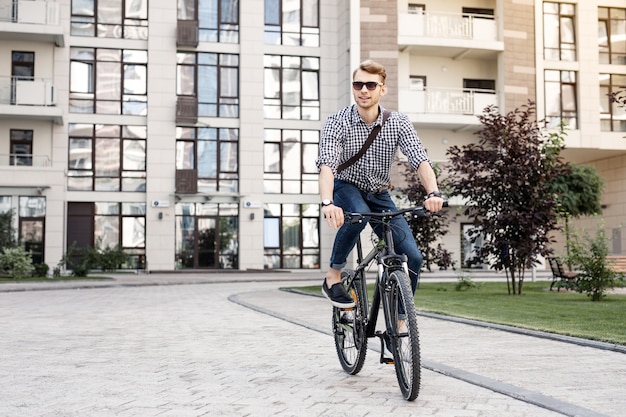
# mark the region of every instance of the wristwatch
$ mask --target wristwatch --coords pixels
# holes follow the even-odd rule
[[[321,206],[324,207],[328,206],[334,203],[333,202],[333,201],[329,199],[324,199],[323,201],[322,199]]]

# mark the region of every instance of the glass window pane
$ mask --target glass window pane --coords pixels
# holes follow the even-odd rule
[[[92,63],[74,61],[70,63],[71,78],[70,76],[70,91],[80,93],[93,93],[94,89],[93,75],[93,69],[94,67]]]
[[[141,248],[145,247],[145,217],[124,217],[122,220],[122,246],[126,248]]]
[[[41,217],[45,216],[46,212],[46,201],[45,197],[19,197],[19,217]]]
[[[99,62],[97,69],[97,83],[96,87],[97,97],[98,100],[121,100],[121,69],[119,64],[115,63],[111,63]]]
[[[146,142],[142,140],[141,141],[133,140],[124,140],[123,145],[124,146],[123,153],[123,170],[129,170],[144,171],[146,168]]]
[[[221,142],[220,145],[220,172],[237,172],[238,168],[238,147],[236,143],[230,142]]]
[[[198,164],[197,168],[199,177],[206,178],[217,178],[217,165],[216,161],[217,155],[217,143],[214,141],[198,141]]]
[[[264,146],[264,171],[267,173],[280,173],[280,144],[270,143],[266,143]]]
[[[178,141],[176,145],[176,169],[195,169],[194,154],[194,143],[189,141]]]
[[[69,169],[92,169],[92,140],[88,139],[79,139],[71,138],[69,141]]]
[[[144,65],[124,65],[124,94],[132,94],[145,95],[147,92],[147,67]]]
[[[119,217],[115,216],[95,216],[94,222],[95,224],[94,237],[96,246],[100,248],[114,248],[118,246],[120,242],[119,235],[120,231],[119,224]]]
[[[97,176],[111,176],[118,177],[120,170],[120,141],[112,139],[96,139],[95,172]]]
[[[113,23],[111,24],[121,23],[122,19],[121,13],[120,2],[119,0],[98,0],[98,11],[97,16],[98,22],[103,23]]]

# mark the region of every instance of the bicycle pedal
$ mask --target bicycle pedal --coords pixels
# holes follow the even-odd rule
[[[381,363],[384,364],[392,365],[394,364],[394,360],[390,358],[381,357]]]

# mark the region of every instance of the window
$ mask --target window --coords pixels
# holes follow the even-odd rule
[[[68,202],[67,250],[75,246],[74,261],[83,256],[85,248],[94,247],[102,249],[119,247],[131,257],[124,268],[140,269],[145,267],[145,244],[146,206],[145,202]]]
[[[179,0],[178,5],[178,20],[198,20],[199,41],[207,42],[234,43],[239,43],[239,0]]]
[[[71,11],[71,25],[70,34],[74,36],[134,39],[146,40],[148,36],[148,0],[72,0]]]
[[[266,55],[264,61],[264,114],[267,119],[320,120],[319,82],[320,76],[319,71],[320,67],[319,58],[310,57]]]
[[[427,77],[425,76],[414,75],[410,75],[409,84],[409,88],[410,90],[419,91],[424,91],[426,87],[426,85]]]
[[[601,131],[626,131],[626,110],[617,103],[610,101],[610,94],[623,90],[626,83],[626,75],[608,74],[599,74],[600,101],[600,109]]]
[[[17,85],[18,81],[34,81],[34,70],[35,56],[34,52],[12,51],[11,58],[11,104],[16,104],[18,100],[17,95]]]
[[[544,2],[543,6],[544,28],[544,59],[548,60],[575,61],[576,57],[575,18],[575,5],[567,3]]]
[[[32,80],[34,76],[34,72],[35,56],[34,52],[14,51],[12,53],[12,61],[11,74],[14,79],[27,80]]]
[[[146,143],[147,131],[145,126],[94,125],[90,124],[69,124],[68,190],[81,191],[128,191],[145,192],[146,186]]]
[[[44,248],[46,204],[46,197],[39,197],[21,196],[19,199],[19,234],[18,238],[20,243],[26,251],[30,251],[32,256],[33,264],[39,264],[44,263]]]
[[[264,209],[264,269],[292,268],[301,269],[316,269],[320,267],[319,228],[319,218],[320,212],[318,204],[265,204]]]
[[[626,9],[618,8],[598,7],[598,32],[599,62],[602,64],[626,65]]]
[[[265,44],[288,45],[318,47],[320,46],[319,1],[320,0],[265,0]]]
[[[576,72],[570,71],[546,70],[544,78],[545,86],[545,105],[546,117],[549,127],[558,128],[562,122],[572,129],[577,129],[577,119]]]
[[[477,90],[483,92],[495,93],[495,80],[481,79],[463,79],[463,86],[465,90]]]
[[[33,130],[24,130],[10,129],[10,165],[28,166],[32,166]]]
[[[266,129],[264,133],[264,193],[302,194],[318,194],[318,171],[314,162],[319,151],[319,131]]]
[[[463,7],[462,10],[464,17],[469,17],[470,15],[475,18],[488,19],[492,20],[494,15],[494,10],[485,8],[467,7]]]
[[[176,55],[178,59],[177,72],[177,95],[182,96],[196,96],[198,101],[198,116],[211,117],[238,117],[239,103],[239,68],[238,55],[230,54],[181,52]]]
[[[91,113],[121,115],[147,115],[147,51],[141,50],[131,50],[92,48],[75,48],[70,48],[70,112],[79,113]]]
[[[238,156],[239,134],[238,129],[218,128],[207,128],[203,127],[195,128],[188,128],[178,127],[176,135],[176,169],[196,169],[198,174],[198,192],[227,192],[236,193],[238,189]]]
[[[408,13],[411,14],[421,14],[425,13],[426,8],[426,4],[409,3],[408,6]]]

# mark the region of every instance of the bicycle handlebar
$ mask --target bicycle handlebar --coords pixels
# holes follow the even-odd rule
[[[354,224],[362,222],[364,217],[373,217],[381,219],[389,219],[393,217],[407,213],[411,213],[412,216],[417,217],[424,217],[429,215],[434,214],[429,211],[422,205],[408,208],[401,209],[396,211],[378,212],[344,212],[344,218],[352,224]],[[443,207],[448,207],[448,202],[444,201]]]

